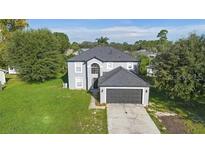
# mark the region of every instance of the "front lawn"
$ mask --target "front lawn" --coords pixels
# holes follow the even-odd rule
[[[166,95],[162,92],[154,88],[150,88],[150,102],[149,106],[147,110],[158,127],[162,133],[172,133],[167,130],[165,124],[167,124],[167,127],[175,127],[176,131],[178,129],[180,129],[176,127],[180,127],[184,129],[184,133],[205,133],[205,106],[204,97],[197,101],[190,103],[186,103],[182,102],[179,100],[175,100],[171,99]],[[157,112],[166,113],[175,113],[178,115],[176,116],[166,116],[161,119],[157,116]],[[164,119],[165,117],[167,121],[163,121]]]
[[[90,95],[85,91],[62,89],[62,83],[61,79],[56,79],[48,81],[44,83],[27,83],[22,81],[16,77],[12,77],[8,82],[6,87],[4,91],[0,92],[0,133],[27,133],[31,134],[36,133],[60,134],[75,133],[107,133],[106,110],[89,110],[88,107],[90,100]]]

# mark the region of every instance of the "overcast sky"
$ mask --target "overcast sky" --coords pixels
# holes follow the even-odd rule
[[[63,32],[67,34],[71,42],[76,41],[76,42],[89,41],[95,41],[95,39],[101,37],[101,36],[108,37],[110,42],[124,42],[133,43],[138,40],[148,40],[157,39],[156,37],[158,33],[161,29],[166,29],[169,31],[168,35],[168,39],[174,41],[180,38],[187,37],[189,34],[194,32],[198,34],[205,34],[205,20],[147,20],[149,19],[143,20],[127,20],[129,19],[121,20],[64,20],[42,20],[44,19],[39,20],[31,19],[33,20],[28,20],[30,28],[36,29],[41,28],[47,28],[54,32]]]

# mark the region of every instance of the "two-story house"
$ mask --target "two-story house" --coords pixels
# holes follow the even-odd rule
[[[134,103],[141,104],[145,106],[148,105],[149,91],[149,84],[142,79],[137,76],[139,61],[127,54],[122,52],[117,49],[110,47],[102,46],[100,47],[96,47],[88,50],[68,60],[68,85],[70,89],[83,89],[88,90],[95,89],[99,89],[100,97],[100,103]]]

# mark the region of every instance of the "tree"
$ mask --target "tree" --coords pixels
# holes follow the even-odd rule
[[[67,35],[63,33],[55,32],[54,33],[54,34],[56,37],[60,45],[60,49],[61,53],[64,53],[69,47],[69,39]]]
[[[138,40],[140,41],[136,41],[134,45],[134,47],[136,50],[145,49],[150,51],[157,52],[158,50],[159,41],[157,40]]]
[[[96,39],[96,40],[98,44],[99,45],[108,45],[108,40],[110,39],[106,37],[102,37],[101,35],[101,37]]]
[[[140,58],[139,72],[141,75],[146,75],[147,71],[147,68],[145,68],[149,65],[150,61],[149,57],[148,57],[144,55],[140,55],[139,60]]]
[[[162,30],[158,33],[157,37],[160,38],[161,41],[166,41],[167,39],[167,37],[168,31],[164,29]]]
[[[40,81],[42,82],[48,79],[53,78],[55,77],[58,72],[59,72],[63,62],[63,57],[59,50],[60,49],[60,45],[54,34],[52,33],[48,30],[44,29],[39,29],[41,30],[36,30],[18,31],[13,34],[9,40],[7,44],[8,55],[9,59],[9,63],[17,69],[19,70],[20,76],[23,80],[30,81]]]
[[[187,101],[196,98],[204,93],[205,73],[205,36],[199,36],[192,34],[186,39],[181,39],[173,44],[169,50],[157,56],[154,62],[156,73],[155,83],[158,88],[166,90],[171,97],[177,97]]]
[[[159,38],[158,49],[158,51],[163,52],[165,52],[169,49],[171,42],[168,41],[167,37],[168,31],[166,30],[162,30],[158,33],[157,37]]]
[[[71,49],[75,50],[73,51],[78,51],[80,48],[79,44],[77,42],[73,42],[71,46]]]
[[[28,24],[26,20],[22,19],[0,19],[0,68],[7,68],[8,64],[7,54],[8,55],[6,48],[6,42],[13,32],[17,31],[18,30],[23,30],[26,26],[27,28]]]
[[[0,22],[0,32],[2,39],[2,40],[6,39],[10,36],[11,32],[13,32],[17,30],[21,30],[28,26],[27,20],[23,19],[1,19]]]
[[[4,43],[0,43],[0,68],[2,68],[7,69],[8,65],[8,60],[7,55],[6,44]]]

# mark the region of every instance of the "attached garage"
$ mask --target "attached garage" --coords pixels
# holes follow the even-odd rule
[[[106,73],[102,76],[99,78],[99,82],[98,85],[100,88],[100,102],[103,103],[124,103],[139,104],[143,104],[141,105],[146,106],[148,105],[149,91],[149,84],[135,74],[121,67],[120,67]]]
[[[106,91],[107,103],[131,103],[142,104],[142,89],[107,89]]]

